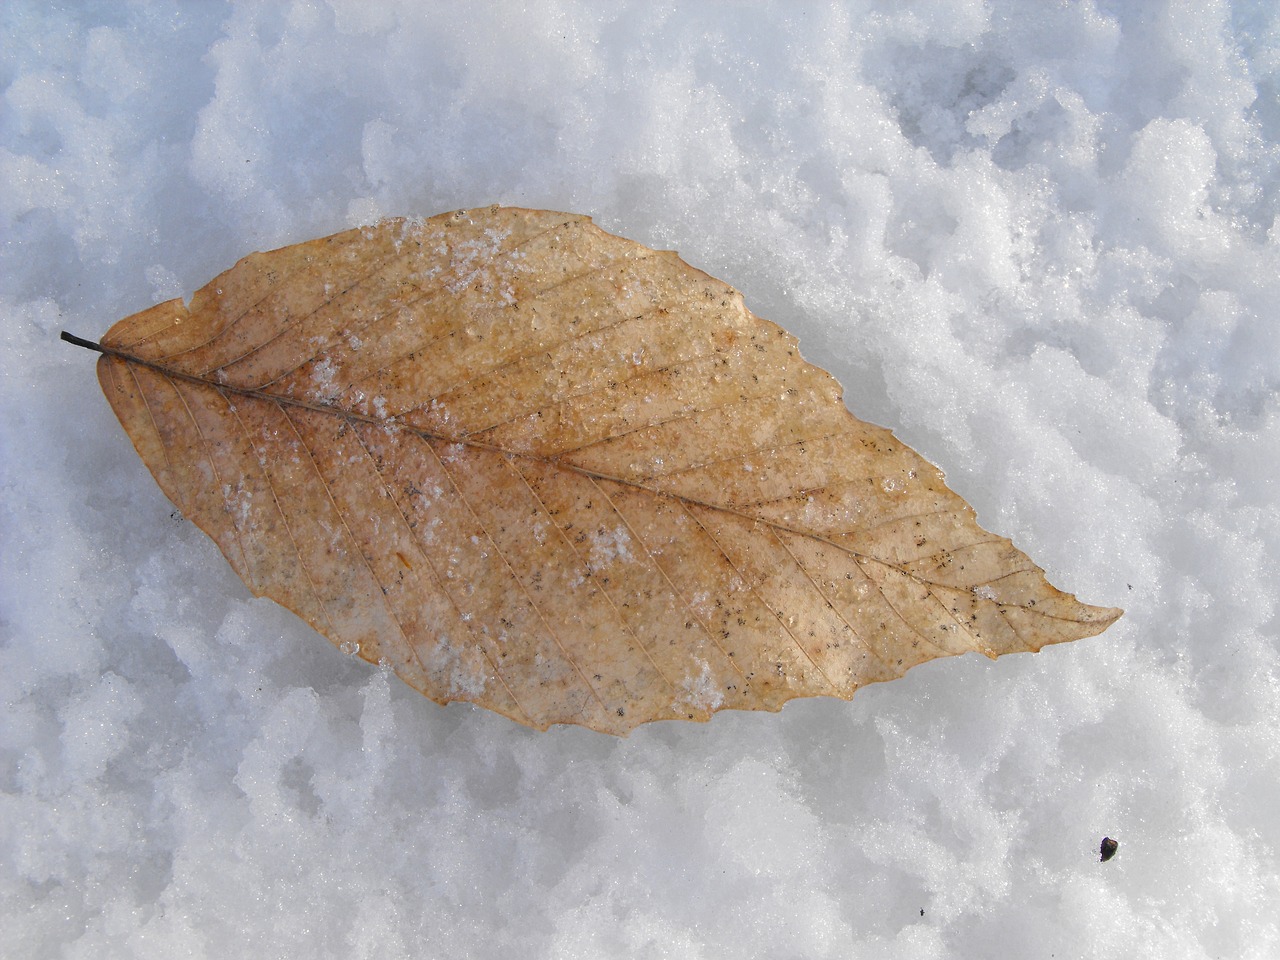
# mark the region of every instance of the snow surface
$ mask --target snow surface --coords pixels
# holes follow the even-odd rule
[[[2,590],[0,597],[0,925],[4,956],[704,958],[1273,957],[1280,955],[1280,626],[1278,622],[1280,415],[1280,12],[1272,0],[867,0],[845,3],[511,2],[7,3],[0,7]],[[95,338],[123,314],[192,291],[247,252],[316,237],[387,214],[423,215],[494,202],[586,212],[607,229],[682,256],[742,290],[754,311],[796,332],[809,359],[837,375],[856,414],[887,425],[943,469],[986,526],[1016,539],[1065,590],[1129,613],[1104,636],[992,662],[975,655],[931,663],[853,700],[794,702],[779,715],[720,714],[709,725],[654,724],[624,741],[571,728],[540,734],[461,704],[444,709],[328,644],[270,601],[251,599],[208,539],[178,517],[145,471],[98,390],[91,355],[57,341],[60,328]],[[1121,841],[1117,857],[1098,863],[1102,836]]]

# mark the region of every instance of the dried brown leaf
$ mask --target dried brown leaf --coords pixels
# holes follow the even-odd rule
[[[850,416],[834,378],[801,359],[793,336],[748,312],[738,292],[667,253],[607,234],[581,215],[496,207],[417,220],[395,220],[245,258],[184,302],[171,300],[118,322],[101,342],[99,381],[145,463],[177,507],[211,536],[252,591],[279,601],[347,651],[390,664],[405,681],[439,703],[466,699],[538,728],[569,722],[619,735],[656,718],[705,719],[718,708],[778,710],[791,697],[850,696],[863,684],[894,678],[924,660],[976,650],[993,657],[1099,633],[1120,615],[1059,593],[1010,541],[984,531],[938,471],[888,432]]]

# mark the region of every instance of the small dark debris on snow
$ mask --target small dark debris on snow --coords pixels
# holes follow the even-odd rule
[[[1100,849],[1100,862],[1105,862],[1109,860],[1116,854],[1119,845],[1117,841],[1109,837],[1104,837],[1101,842]]]

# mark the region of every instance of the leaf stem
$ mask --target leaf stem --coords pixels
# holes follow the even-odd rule
[[[60,338],[64,341],[98,352],[103,353],[107,352],[99,343],[78,337],[65,331],[61,331]]]

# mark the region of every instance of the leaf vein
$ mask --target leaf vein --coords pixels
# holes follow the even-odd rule
[[[388,361],[382,366],[345,384],[344,388],[348,391],[380,374],[388,372],[397,365],[447,338],[448,334],[425,338],[397,357]],[[448,276],[442,274],[433,278],[435,283],[419,289],[419,295],[406,302],[404,308],[417,307],[443,292],[447,292]],[[367,334],[383,320],[395,316],[399,311],[385,311],[374,315],[366,322],[352,331],[355,335]],[[565,225],[560,225],[540,231],[503,252],[508,256]],[[315,356],[309,357],[300,364],[262,385],[258,389],[282,380],[315,359],[323,351],[317,350]]]
[[[835,603],[827,594],[776,529],[770,528],[770,533],[784,549],[797,568],[801,570],[817,592],[841,621],[846,625],[861,647],[888,669],[893,670],[892,666],[881,656],[879,652],[868,643]]]
[[[580,552],[553,516],[543,500],[534,489],[523,472],[516,467],[510,457],[504,457],[503,462],[522,482],[536,501],[549,523],[556,528],[562,539],[573,553],[584,569],[587,565]],[[642,650],[656,673],[674,690],[674,685],[657,664],[650,651],[639,638],[619,609],[604,583],[593,577],[602,594],[609,603],[623,628],[634,640],[638,648]]]
[[[175,381],[171,379],[167,380],[183,405],[184,411],[189,419],[198,439],[205,450],[207,458],[219,488],[218,493],[223,498],[224,514],[230,519],[225,496],[221,491],[224,485],[214,452],[191,409],[187,399],[178,385],[179,381]],[[245,549],[239,525],[231,518],[230,524],[241,559],[243,567],[247,574],[249,571]]]
[[[549,354],[579,340],[595,335],[603,334],[644,318],[654,312],[657,307],[639,314],[625,316],[608,324],[581,331],[574,336],[557,341],[539,349],[537,353],[523,354],[508,359],[503,362],[479,371],[476,375],[452,384],[416,405],[396,412],[393,416],[404,417],[429,406],[443,397],[490,377],[499,372],[533,359],[538,354]],[[544,406],[525,408],[504,420],[468,431],[462,436],[469,437],[488,432],[545,408]],[[555,403],[560,403],[599,392],[597,387],[559,398]],[[688,359],[698,359],[709,354],[703,354],[696,358],[682,358],[675,364],[666,365],[665,369],[684,363]],[[642,378],[642,376],[618,382],[620,386]]]
[[[526,710],[505,678],[498,664],[485,648],[477,636],[475,627],[466,619],[461,608],[447,587],[429,552],[425,549],[426,545],[411,523],[398,496],[387,480],[361,432],[359,426],[353,424],[352,432],[370,463],[373,472],[377,475],[387,497],[393,503],[421,557],[430,571],[438,591],[452,606],[468,633],[474,647],[489,665],[493,673],[518,709],[532,726],[535,722],[530,713]],[[422,661],[416,650],[416,645],[411,643],[415,658],[426,674],[431,672]]]
[[[639,544],[668,585],[673,596],[681,602],[701,628],[711,642],[718,648],[725,659],[746,683],[746,675],[708,626],[688,598],[681,593],[668,573],[646,542],[610,495],[601,485],[598,477],[587,475],[588,478],[599,491],[626,526],[633,539]]]
[[[133,365],[126,361],[122,361],[134,382],[154,430],[160,442],[161,449],[165,457],[165,466],[172,468],[172,463],[168,454],[168,449],[155,417],[149,398],[138,377]],[[113,383],[116,383],[115,376],[116,366],[113,362],[108,369],[112,370]],[[173,378],[169,378],[171,383]]]
[[[816,670],[831,689],[838,689],[828,676],[825,671],[809,653],[784,618],[779,610],[775,609],[765,598],[755,583],[745,576],[715,535],[711,532],[684,502],[680,501],[681,507],[690,518],[713,543],[741,581],[746,584],[762,605],[773,615],[797,649]]]
[[[339,507],[333,495],[332,488],[321,470],[313,451],[286,408],[280,407],[281,412],[307,455],[316,476],[334,512],[340,521],[352,548],[360,557],[382,600],[382,604],[394,623],[411,655],[425,668],[418,657],[417,652],[406,631],[398,613],[391,604],[389,597],[370,560],[351,529],[345,511]]]
[[[903,614],[881,586],[862,569],[863,563],[876,563],[888,569],[891,573],[895,573],[920,582],[928,589],[928,583],[920,581],[909,573],[894,565],[886,563],[875,558],[855,555],[855,564],[860,570],[870,586],[877,591],[886,604],[895,615],[910,632],[940,652],[940,656],[948,656],[950,652],[932,640],[912,624]]]
[[[267,456],[258,447],[234,404],[229,404],[229,408],[254,452],[263,478],[271,495],[273,503],[289,539],[311,593],[329,626],[329,634],[335,636],[339,635],[329,613],[328,606],[315,583],[281,502],[274,481],[265,465],[268,461]]]
[[[449,470],[448,466],[430,442],[424,440],[424,444],[429,450],[452,487],[487,539],[534,611],[566,661],[576,672],[587,689],[606,715],[608,711],[603,699],[591,683],[582,668],[566,649],[558,633],[547,620],[541,607],[532,596],[523,580],[516,571],[506,554],[490,532]]]

